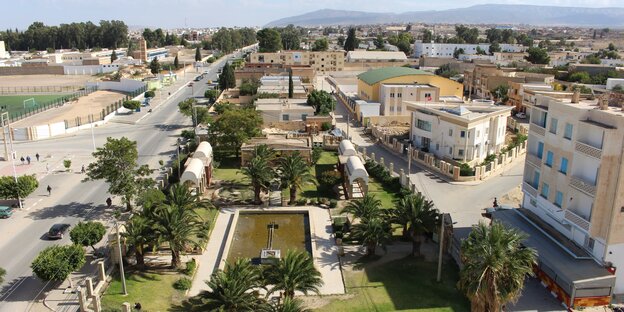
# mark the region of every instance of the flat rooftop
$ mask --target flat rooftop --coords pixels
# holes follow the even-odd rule
[[[422,102],[406,101],[408,111],[418,111],[429,114],[462,119],[466,121],[472,121],[492,115],[496,115],[507,111],[511,111],[512,107],[508,106],[484,105],[480,103],[454,103],[432,102]]]
[[[296,110],[308,110],[314,113],[315,108],[307,104],[307,99],[278,99],[260,99],[256,100],[256,110],[263,111],[271,111],[273,110],[278,111],[291,109]]]

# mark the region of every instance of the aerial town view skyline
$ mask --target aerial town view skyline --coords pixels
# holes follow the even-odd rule
[[[624,3],[620,0],[484,1],[263,1],[105,1],[36,0],[6,3],[0,28],[0,312],[27,311],[290,311],[624,311],[624,54]]]

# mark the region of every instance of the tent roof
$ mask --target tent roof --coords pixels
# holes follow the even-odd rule
[[[201,160],[207,165],[211,164],[212,159],[213,151],[212,147],[210,143],[206,141],[202,141],[199,145],[193,155],[193,158],[197,158]]]
[[[183,182],[189,181],[196,185],[198,185],[202,178],[204,173],[204,165],[201,160],[196,158],[192,158],[187,166],[181,176],[180,183],[185,183]]]
[[[369,176],[360,158],[356,156],[350,156],[347,161],[346,168],[348,178],[351,183],[358,178],[363,179],[367,184]]]
[[[339,151],[340,155],[347,156],[354,156],[356,155],[356,151],[353,145],[349,140],[346,139],[341,141],[339,147]]]

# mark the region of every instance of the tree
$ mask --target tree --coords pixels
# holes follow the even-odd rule
[[[458,59],[460,55],[465,53],[464,49],[462,48],[456,49],[458,48],[456,48],[453,53],[453,57],[457,59]]]
[[[77,245],[81,245],[86,247],[90,246],[95,253],[96,250],[94,245],[101,241],[103,237],[106,232],[106,229],[102,223],[94,221],[90,221],[86,222],[79,222],[70,232],[70,237],[72,242]]]
[[[47,281],[62,281],[68,278],[71,273],[81,268],[85,262],[85,253],[83,247],[71,244],[73,245],[57,245],[48,247],[41,251],[37,257],[32,262],[31,267],[36,276],[42,280]]]
[[[134,215],[125,225],[125,231],[121,234],[125,239],[126,244],[132,247],[134,251],[137,264],[137,266],[142,267],[145,265],[144,258],[144,249],[146,245],[155,242],[156,238],[153,233],[153,227],[151,221],[147,218],[141,215]]]
[[[290,200],[289,204],[294,205],[297,197],[297,191],[302,189],[305,184],[311,184],[315,182],[313,175],[310,173],[309,166],[297,151],[280,159],[279,166],[280,176],[283,189],[284,188],[288,188],[290,193]]]
[[[141,102],[136,100],[124,100],[122,106],[125,108],[133,111],[139,109],[141,106]]]
[[[423,29],[422,32],[422,42],[424,43],[428,43],[432,41],[433,39],[433,33],[428,29]]]
[[[327,51],[329,47],[329,43],[327,39],[327,38],[316,39],[312,47],[312,50],[315,51]]]
[[[351,235],[355,239],[366,246],[366,255],[375,255],[377,245],[385,243],[391,236],[391,228],[390,224],[380,217],[375,217],[371,219],[362,219],[360,223],[354,225]]]
[[[358,46],[359,45],[358,40],[356,37],[356,29],[354,28],[349,28],[347,35],[347,37],[345,41],[344,46],[345,51],[354,51]]]
[[[363,221],[373,219],[380,218],[382,215],[381,204],[380,200],[376,199],[375,195],[371,194],[366,194],[363,198],[355,200],[349,201],[342,212],[352,214],[356,218],[358,218]]]
[[[277,302],[273,304],[271,311],[274,312],[312,312],[312,310],[305,308],[303,301],[297,298],[285,297],[281,302]]]
[[[550,58],[546,50],[538,47],[530,47],[527,51],[528,55],[524,57],[526,60],[534,64],[547,64],[550,62]]]
[[[500,223],[495,221],[489,226],[482,222],[474,226],[468,237],[461,243],[461,258],[464,265],[460,272],[460,279],[458,283],[458,288],[463,291],[470,300],[472,311],[501,311],[501,307],[506,303],[515,301],[519,296],[523,288],[526,275],[532,274],[532,268],[536,261],[536,253],[533,249],[524,247],[522,243],[526,237],[518,231],[511,229],[507,229]]]
[[[282,41],[280,33],[276,30],[271,28],[265,28],[257,32],[257,36],[259,47],[259,52],[263,53],[268,52],[276,52],[282,49]]]
[[[222,71],[219,77],[219,86],[221,90],[225,90],[230,88],[234,88],[236,85],[235,77],[233,68],[231,67],[229,63],[225,62],[227,63],[223,66]]]
[[[176,53],[176,56],[175,56],[173,64],[175,69],[178,69],[180,67],[178,55]]]
[[[258,267],[251,264],[250,259],[239,258],[233,263],[230,262],[226,263],[224,270],[219,270],[211,275],[210,280],[205,282],[210,290],[203,291],[199,296],[203,303],[202,310],[206,311],[249,312],[258,311],[265,303],[257,294],[254,289],[259,288],[263,288],[263,282],[261,273]]]
[[[486,55],[487,53],[479,46],[477,46],[476,49],[476,54],[479,55]]]
[[[288,93],[288,98],[293,98],[294,86],[292,74],[292,69],[288,71],[289,77],[289,83],[288,88],[289,86]]]
[[[286,298],[293,298],[296,291],[301,292],[306,295],[310,292],[319,293],[319,287],[323,285],[320,272],[314,266],[313,260],[306,251],[302,251],[288,250],[284,257],[270,264],[264,271],[264,276],[266,283],[273,286],[269,293],[273,293],[283,291]]]
[[[382,35],[383,34],[378,34],[376,38],[373,41],[373,42],[377,49],[383,49],[385,46],[385,41]]]
[[[334,110],[336,101],[329,93],[323,90],[314,90],[308,94],[307,100],[307,104],[315,107],[316,111],[314,112],[318,115],[327,115]]]
[[[218,96],[218,94],[217,90],[211,89],[209,89],[205,91],[204,96],[206,98],[212,103],[214,103],[216,100]]]
[[[494,95],[499,102],[505,103],[509,100],[508,95],[509,86],[505,84],[502,84],[497,86],[497,87],[490,91],[492,95]]]
[[[296,50],[300,49],[300,34],[299,30],[294,27],[295,26],[291,24],[287,26],[278,30],[279,31],[283,49],[288,50]]]
[[[445,64],[436,69],[434,73],[437,75],[447,78],[453,77],[454,76],[458,74],[458,72],[454,70],[451,70],[450,65],[451,64]]]
[[[491,43],[488,51],[490,55],[492,55],[496,52],[500,52],[501,50],[501,48],[498,42],[494,41],[496,42]]]
[[[109,184],[108,192],[113,195],[117,195],[122,196],[124,202],[130,211],[134,198],[146,189],[152,187],[155,183],[152,179],[147,177],[151,172],[148,165],[138,166],[137,162],[138,158],[137,141],[131,141],[124,137],[117,139],[109,137],[103,147],[98,147],[96,151],[92,154],[96,160],[87,166],[87,180],[103,180]]]
[[[150,70],[152,74],[156,75],[156,74],[160,73],[161,69],[161,66],[157,58],[153,58],[149,65]]]
[[[474,44],[478,43],[478,37],[479,33],[477,28],[469,28],[463,25],[455,25],[456,37],[461,41],[457,43],[463,43]]]
[[[238,157],[242,143],[246,142],[249,138],[257,136],[261,133],[260,128],[262,124],[262,119],[258,112],[254,109],[230,109],[224,111],[214,122],[209,129],[211,137],[215,144],[215,148],[219,153],[228,152]]]
[[[254,193],[254,203],[257,205],[261,204],[262,202],[260,195],[261,192],[267,190],[275,176],[273,169],[271,168],[266,160],[260,157],[254,157],[248,162],[246,166],[240,169],[240,172],[244,175],[250,180]]]
[[[337,44],[340,46],[344,46],[345,42],[345,37],[343,36],[339,36],[337,39]]]
[[[4,281],[4,277],[6,274],[6,270],[0,267],[0,283],[1,285]]]
[[[195,61],[201,61],[202,58],[199,46],[197,48],[196,46],[195,55]]]
[[[24,198],[26,197],[36,190],[39,184],[34,174],[32,175],[25,175],[17,177],[17,183],[15,182],[15,178],[11,176],[4,176],[0,177],[0,197],[7,199],[11,198],[15,199],[20,198]]]
[[[435,209],[432,201],[426,199],[421,193],[405,195],[397,203],[396,208],[392,210],[393,221],[399,224],[403,227],[403,237],[409,237],[412,241],[412,255],[419,255],[422,236],[428,232],[433,232],[435,228],[436,219],[438,215],[437,209]]]
[[[269,163],[270,163],[275,159],[277,154],[275,150],[268,145],[266,144],[260,144],[256,146],[255,145],[253,152],[253,157],[257,157]]]
[[[113,50],[111,56],[111,63],[115,62],[114,61],[118,59],[118,57],[115,50]]]

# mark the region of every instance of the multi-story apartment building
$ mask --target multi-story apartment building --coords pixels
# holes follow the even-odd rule
[[[504,95],[496,95],[492,94],[492,90],[496,89],[499,85],[509,86],[509,82],[526,83],[542,83],[549,84],[554,82],[554,75],[523,72],[518,72],[513,69],[502,69],[493,64],[477,64],[473,70],[464,72],[464,89],[467,94],[478,98],[491,98],[494,96],[499,97]]]
[[[453,57],[455,52],[456,51],[462,49],[464,54],[473,55],[477,54],[477,47],[486,52],[489,51],[490,44],[486,43],[480,44],[464,44],[442,43],[427,43],[417,40],[414,44],[414,57],[418,58],[422,56],[433,57]],[[524,52],[527,48],[518,44],[500,44],[501,52]]]
[[[345,55],[344,51],[279,51],[281,52],[269,53],[252,53],[250,56],[250,63],[260,63],[277,64],[294,66],[309,65],[317,72],[322,73],[334,71],[341,71],[344,69]]]
[[[505,144],[505,137],[507,120],[511,107],[477,104],[466,104],[462,105],[434,102],[407,102],[407,108],[411,113],[411,119],[410,138],[414,147],[430,152],[443,159],[453,159],[468,163],[472,165],[483,161],[488,154],[498,153]]]
[[[523,205],[551,227],[583,250],[597,263],[615,273],[616,277],[614,293],[624,295],[624,112],[620,105],[610,106],[608,97],[590,100],[581,98],[579,93],[560,93],[559,99],[536,93],[531,106],[529,134],[523,186],[524,197]],[[568,299],[576,297],[574,293],[567,293]],[[609,291],[605,290],[604,295],[609,296]],[[557,277],[549,276],[557,282]],[[566,270],[576,270],[572,267]]]
[[[439,88],[428,84],[382,84],[380,87],[380,91],[381,115],[389,116],[396,115],[410,115],[406,108],[406,101],[427,102],[439,102]]]
[[[507,95],[508,97],[507,105],[513,106],[516,112],[521,112],[526,113],[526,109],[524,103],[524,98],[525,93],[529,94],[532,91],[553,91],[553,87],[551,84],[541,83],[534,83],[512,82],[508,82],[509,87]],[[527,100],[529,97],[527,95]]]

